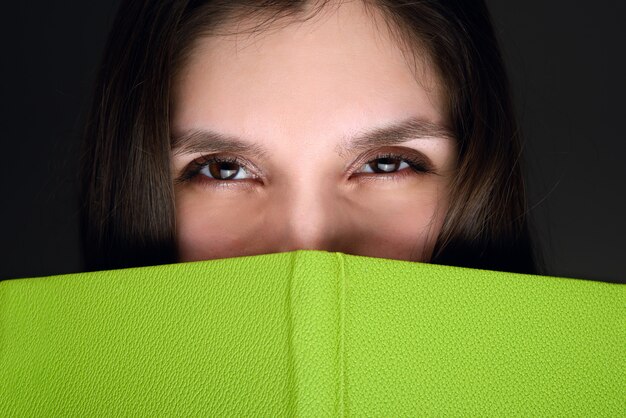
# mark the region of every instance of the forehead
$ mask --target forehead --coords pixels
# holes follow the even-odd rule
[[[370,10],[366,11],[359,0],[327,8],[306,21],[274,24],[258,32],[246,33],[247,22],[231,22],[224,29],[232,34],[198,38],[187,61],[177,74],[173,84],[172,126],[174,133],[194,129],[209,128],[234,135],[270,138],[297,138],[301,141],[319,141],[320,137],[341,139],[370,126],[383,124],[410,117],[416,117],[437,124],[446,124],[438,78],[426,55],[414,65],[409,65],[400,43],[390,33],[382,16]]]

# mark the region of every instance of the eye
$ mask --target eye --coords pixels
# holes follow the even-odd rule
[[[408,168],[418,173],[427,173],[431,171],[427,165],[422,161],[414,157],[394,154],[382,154],[384,155],[379,155],[365,164],[362,171],[356,171],[358,173],[393,174],[408,170],[402,170]]]
[[[203,175],[209,178],[221,181],[230,180],[243,180],[252,178],[243,166],[236,159],[220,158],[212,158],[202,163],[198,173]]]
[[[175,182],[182,183],[193,180],[197,180],[202,184],[222,187],[251,186],[246,180],[254,180],[259,177],[249,173],[245,162],[236,157],[228,157],[211,155],[202,157],[192,162],[182,175]],[[431,172],[429,165],[419,158],[406,155],[394,154],[381,154],[364,164],[362,171],[356,171],[360,175],[365,175],[365,178],[381,180],[392,178],[397,179],[415,173],[422,174]]]
[[[248,180],[255,180],[257,177],[249,173],[246,163],[238,158],[211,155],[201,157],[191,162],[183,172],[181,176],[174,180],[176,185],[192,181],[198,181],[201,185],[225,187],[241,186],[245,185],[250,186]]]

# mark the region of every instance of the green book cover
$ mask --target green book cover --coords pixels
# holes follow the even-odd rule
[[[307,250],[130,269],[0,281],[0,416],[387,416],[626,416],[626,285],[575,279],[506,273]]]

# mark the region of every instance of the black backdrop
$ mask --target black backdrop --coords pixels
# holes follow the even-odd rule
[[[624,47],[626,39],[626,3],[621,0],[599,0],[589,4],[563,0],[541,1],[537,0],[515,1],[490,0],[489,3],[513,84],[519,117],[525,133],[531,208],[551,275],[626,283],[626,201],[623,183],[626,179],[624,117],[626,93]],[[1,203],[0,208],[0,279],[80,272],[80,249],[78,243],[78,212],[76,204],[78,141],[99,59],[118,1],[77,1],[51,2],[39,0],[2,5],[2,63],[0,70]]]

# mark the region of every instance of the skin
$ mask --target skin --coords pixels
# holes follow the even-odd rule
[[[448,123],[442,89],[433,67],[425,59],[417,60],[417,67],[408,64],[397,40],[389,34],[380,16],[366,13],[359,2],[350,2],[328,10],[305,22],[277,25],[260,33],[198,38],[188,60],[174,81],[171,127],[173,137],[198,129],[208,129],[265,147],[269,153],[263,158],[237,153],[219,153],[224,157],[240,157],[245,165],[212,164],[216,173],[222,168],[238,170],[234,180],[212,179],[208,166],[186,182],[177,181],[195,161],[207,154],[199,150],[182,154],[179,149],[172,149],[172,175],[174,179],[178,246],[180,262],[283,252],[301,249],[320,250],[391,259],[428,262],[448,207],[449,184],[456,164],[456,141],[440,136],[417,138],[395,146],[379,146],[344,154],[337,150],[358,132],[391,124],[410,117],[446,127]],[[399,153],[428,160],[433,167],[430,173],[417,173],[400,160],[391,161],[397,169],[388,173],[373,173],[368,161],[378,168],[387,161],[374,159],[379,153]]]

